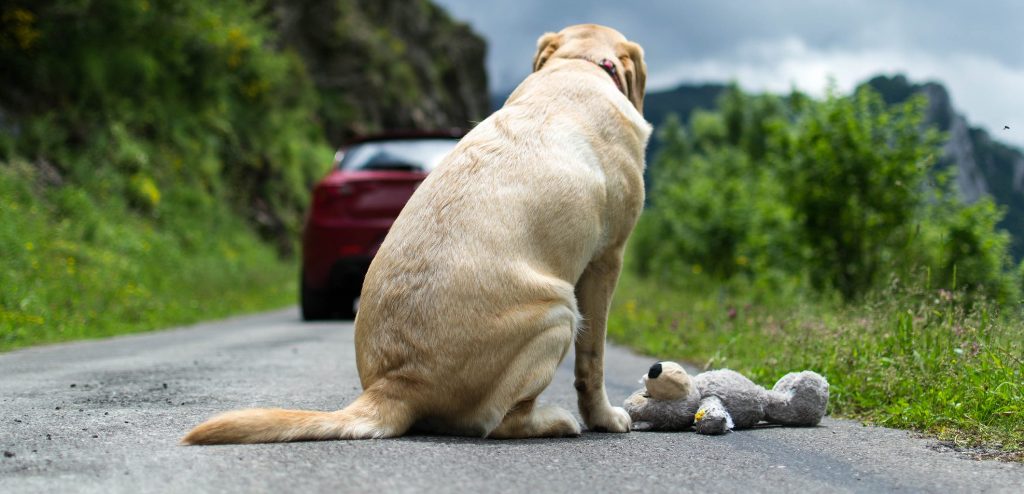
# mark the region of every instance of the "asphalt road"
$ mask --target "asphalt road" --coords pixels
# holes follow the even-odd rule
[[[0,355],[0,492],[186,492],[190,494],[209,492],[590,492],[1024,492],[1024,465],[969,459],[905,432],[828,419],[816,428],[762,428],[709,437],[688,433],[583,434],[582,438],[508,441],[423,436],[384,440],[203,447],[179,447],[178,440],[191,427],[215,412],[242,407],[263,406],[334,410],[359,394],[351,323],[305,324],[293,309],[148,334],[35,348]],[[622,403],[653,359],[612,347],[607,356],[608,387],[613,403]],[[575,410],[570,356],[543,399]]]

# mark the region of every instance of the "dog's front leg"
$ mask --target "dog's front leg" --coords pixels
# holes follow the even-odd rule
[[[579,410],[588,429],[603,432],[629,432],[632,420],[624,409],[611,406],[606,393],[604,379],[604,348],[607,329],[606,325],[609,306],[622,264],[622,250],[617,250],[589,264],[576,286],[578,305],[584,320],[583,326],[576,338],[575,349],[575,387],[578,393]]]

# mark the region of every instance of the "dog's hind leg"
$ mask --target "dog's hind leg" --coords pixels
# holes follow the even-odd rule
[[[570,412],[558,407],[549,405],[537,406],[536,399],[551,381],[559,364],[564,357],[572,341],[576,317],[572,315],[570,321],[548,329],[534,338],[508,369],[496,392],[503,416],[497,426],[489,433],[488,437],[501,439],[537,437],[553,437],[576,436],[580,435],[580,425]]]
[[[535,400],[521,402],[511,411],[504,418],[497,428],[492,431],[488,437],[499,439],[525,438],[536,437],[566,437],[577,436],[581,433],[579,424],[569,411],[553,405],[536,405]]]

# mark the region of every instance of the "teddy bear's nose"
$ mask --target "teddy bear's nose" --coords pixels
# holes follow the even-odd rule
[[[648,378],[653,379],[657,378],[662,372],[662,365],[660,362],[652,365],[648,373]]]

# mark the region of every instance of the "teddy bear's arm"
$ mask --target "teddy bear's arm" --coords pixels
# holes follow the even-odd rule
[[[734,427],[733,420],[720,399],[715,396],[709,396],[702,399],[697,412],[694,417],[694,424],[697,433],[710,435],[714,435],[726,433]]]
[[[655,418],[657,410],[649,409],[650,401],[643,390],[639,390],[628,398],[624,404],[624,408],[630,414],[632,422],[631,426],[631,430],[638,431],[648,431],[655,430],[659,427],[650,420]]]
[[[693,423],[693,418],[697,403],[697,397],[694,393],[692,400],[688,399],[671,401],[650,399],[646,394],[645,390],[639,390],[624,401],[624,408],[629,414],[633,423],[632,430],[639,431],[672,431],[689,430]]]

